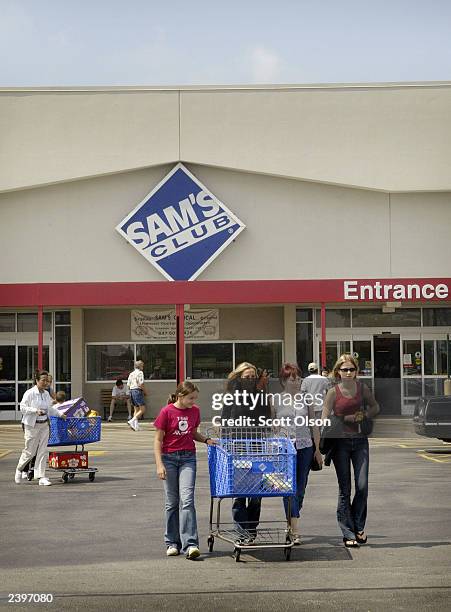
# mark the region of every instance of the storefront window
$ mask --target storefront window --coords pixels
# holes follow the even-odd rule
[[[311,309],[302,309],[298,308],[297,310],[296,308],[296,322],[312,322],[313,320],[313,310]]]
[[[422,364],[421,341],[419,340],[403,340],[403,346],[402,365],[403,367],[403,376],[421,376],[422,368]]]
[[[424,340],[424,375],[447,375],[447,340]]]
[[[326,328],[349,328],[351,325],[351,313],[350,309],[326,309]],[[321,326],[321,310],[317,309],[316,312],[316,327],[319,329]]]
[[[279,372],[282,364],[282,342],[262,342],[260,343],[235,343],[235,365],[245,361],[252,363],[259,369],[265,369],[270,373],[271,377],[278,377]]]
[[[360,376],[365,377],[371,377],[373,367],[371,353],[371,340],[353,340],[353,355],[358,363]]]
[[[0,333],[5,332],[15,332],[15,325],[16,327],[15,313],[0,313]]]
[[[136,351],[137,359],[141,359],[144,363],[144,376],[146,380],[174,380],[176,377],[176,349],[175,344],[136,344]]]
[[[370,308],[366,309],[352,309],[352,328],[365,327],[421,327],[421,312],[420,308],[405,308],[399,309],[392,313],[383,313],[381,308]]]
[[[38,313],[17,313],[17,332],[38,332]],[[51,331],[51,313],[47,312],[43,314],[43,331]]]
[[[55,380],[61,382],[70,381],[71,375],[71,328],[68,326],[55,326]]]
[[[424,378],[424,396],[444,396],[444,378]]]
[[[0,345],[0,381],[15,381],[15,374],[16,370],[15,365],[15,345]]]
[[[55,325],[70,325],[71,323],[71,315],[70,311],[61,311],[59,312],[55,312]]]
[[[306,373],[308,364],[313,361],[313,324],[310,322],[296,323],[296,353],[297,363],[303,373]]]
[[[38,367],[38,347],[35,345],[18,346],[18,380],[23,381],[33,381],[34,373]],[[43,369],[48,370],[49,368],[49,346],[43,346]]]
[[[60,391],[64,391],[66,395],[66,400],[70,399],[71,397],[71,384],[69,383],[57,383],[55,386],[55,390],[56,392]]]
[[[225,379],[229,373],[233,370],[233,347],[232,343],[227,343],[203,344],[186,344],[186,363],[187,377],[195,379]]]
[[[134,356],[133,345],[129,344],[105,344],[101,345],[87,345],[87,381],[113,381],[117,379],[127,379],[129,373],[133,370],[134,362]]]
[[[451,308],[423,308],[423,326],[451,326]]]
[[[337,360],[341,355],[346,353],[350,353],[350,341],[333,341],[327,342],[326,340],[326,366],[331,372]],[[319,350],[320,360],[321,362],[322,350],[322,345],[321,340],[319,344]]]
[[[10,403],[15,404],[15,384],[13,383],[6,384],[0,383],[0,404]]]

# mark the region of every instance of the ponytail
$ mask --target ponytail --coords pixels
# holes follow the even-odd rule
[[[194,392],[199,392],[199,388],[190,381],[184,381],[178,385],[174,393],[170,394],[168,398],[168,403],[175,403],[180,396],[185,396],[190,394]]]

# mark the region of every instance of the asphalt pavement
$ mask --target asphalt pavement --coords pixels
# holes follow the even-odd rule
[[[63,484],[59,473],[48,470],[53,487],[39,487],[36,482],[14,483],[14,471],[23,441],[20,424],[0,424],[0,514],[1,520],[0,573],[0,608],[15,610],[150,610],[259,610],[451,610],[451,446],[416,436],[408,419],[380,419],[371,444],[369,509],[367,527],[369,543],[356,550],[344,549],[336,521],[337,484],[333,466],[310,474],[301,522],[303,543],[292,550],[291,561],[286,561],[282,550],[269,549],[243,552],[238,563],[233,556],[233,545],[216,539],[213,553],[208,552],[210,494],[206,450],[199,444],[196,500],[202,555],[198,561],[187,561],[183,556],[166,558],[163,538],[164,524],[162,484],[156,477],[152,449],[154,432],[148,422],[140,432],[132,432],[125,423],[103,424],[102,441],[88,446],[91,464],[99,469],[95,481],[90,483],[85,474]],[[275,498],[263,500],[262,520],[283,527],[282,500]],[[20,597],[42,595],[53,597],[53,602],[20,603]],[[230,500],[223,500],[222,520],[230,521]]]

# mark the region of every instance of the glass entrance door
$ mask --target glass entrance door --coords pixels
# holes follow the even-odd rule
[[[379,403],[382,414],[400,414],[402,405],[401,390],[400,351],[400,336],[397,334],[384,334],[380,335],[374,335],[373,339],[374,345],[374,392],[376,400]]]
[[[16,401],[16,343],[12,340],[0,340],[0,420],[10,420],[15,419]]]
[[[18,382],[17,399],[19,404],[24,393],[27,389],[33,386],[33,375],[38,366],[38,346],[34,344],[26,344],[24,345],[18,344],[17,349],[18,377]],[[44,343],[43,348],[43,369],[49,370],[50,364],[49,345]]]
[[[33,375],[38,366],[38,355],[37,334],[29,333],[19,333],[14,340],[0,340],[0,420],[21,420],[19,405],[25,391],[33,385]],[[43,340],[43,367],[48,370],[52,368],[53,362],[51,333],[44,333]]]

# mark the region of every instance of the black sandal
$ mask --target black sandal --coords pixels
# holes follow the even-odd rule
[[[355,534],[356,540],[359,544],[366,544],[368,539],[366,535],[365,535],[364,539],[362,536],[365,532],[363,530],[362,532],[358,532]]]
[[[357,539],[353,539],[345,538],[344,536],[343,540],[344,546],[347,548],[358,548],[359,546]]]

